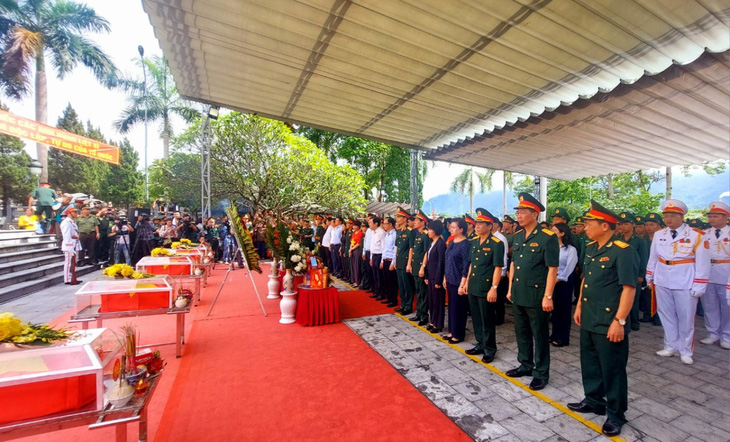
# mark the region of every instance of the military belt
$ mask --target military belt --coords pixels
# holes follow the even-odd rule
[[[659,257],[659,261],[663,264],[667,265],[671,265],[688,264],[695,263],[695,259],[686,259],[670,261],[660,258]]]
[[[725,264],[730,263],[730,259],[721,260],[715,259],[711,259],[711,263],[714,264]]]

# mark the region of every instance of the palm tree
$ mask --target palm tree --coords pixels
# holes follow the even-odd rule
[[[3,91],[11,96],[19,97],[29,92],[32,75],[35,71],[35,120],[41,123],[47,123],[47,88],[46,55],[60,80],[68,74],[80,63],[89,68],[99,81],[103,82],[116,70],[110,58],[93,42],[87,39],[83,34],[87,32],[110,32],[108,21],[97,15],[93,9],[85,5],[68,0],[0,0],[0,42],[3,52],[1,65],[0,85]],[[37,143],[38,159],[43,166],[41,180],[48,180],[48,146]]]
[[[514,179],[515,177],[512,172],[508,171],[503,171],[503,216],[507,214],[507,189],[509,188],[510,190],[514,188]]]
[[[164,57],[156,56],[144,59],[145,68],[149,71],[151,79],[147,85],[146,92],[144,81],[127,78],[115,79],[115,85],[129,92],[128,107],[124,110],[120,120],[116,121],[116,125],[122,133],[127,133],[134,125],[145,122],[145,110],[148,123],[160,120],[160,135],[163,139],[164,159],[169,158],[169,146],[173,131],[171,120],[173,114],[182,117],[186,122],[190,123],[200,116],[200,112],[190,106],[190,104],[181,98],[176,87],[170,70]]]
[[[492,189],[492,178],[495,170],[490,169],[486,169],[486,172],[478,172],[473,168],[467,168],[455,178],[451,185],[451,192],[460,193],[463,195],[468,193],[470,198],[470,207],[469,212],[473,214],[473,198],[475,191],[478,185],[479,192],[484,193]]]

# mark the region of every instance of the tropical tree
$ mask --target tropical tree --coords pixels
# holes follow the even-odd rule
[[[144,176],[137,168],[139,164],[139,156],[126,137],[119,145],[120,149],[120,163],[117,165],[108,165],[106,173],[101,182],[99,194],[99,198],[106,201],[112,201],[119,206],[129,207],[144,200]]]
[[[18,138],[5,135],[0,135],[0,198],[5,209],[6,221],[5,229],[7,228],[12,219],[11,201],[25,201],[30,193],[35,180],[31,175],[29,167],[31,160],[30,156],[24,151],[24,143]]]
[[[121,133],[126,133],[134,126],[141,123],[159,121],[159,129],[163,142],[163,158],[167,159],[169,155],[170,140],[174,135],[171,118],[176,114],[189,124],[201,115],[199,111],[191,107],[190,103],[182,99],[179,94],[165,57],[154,56],[154,57],[144,59],[144,66],[149,73],[150,81],[146,82],[146,88],[144,80],[128,78],[117,78],[112,81],[113,85],[129,92],[127,108],[123,112],[120,120],[115,122]]]
[[[346,213],[361,211],[364,207],[365,200],[358,190],[365,187],[364,180],[349,164],[340,166],[331,162],[321,150],[306,138],[295,134],[283,123],[256,116],[232,112],[220,118],[212,125],[215,141],[211,149],[212,195],[246,201],[253,209],[272,210],[281,213],[323,211]]]
[[[90,32],[109,32],[110,28],[108,22],[87,5],[68,0],[1,0],[0,42],[2,46],[2,81],[3,91],[15,96],[22,96],[30,90],[29,85],[35,72],[35,120],[41,123],[47,123],[47,78],[46,55],[61,80],[80,63],[89,68],[99,81],[104,82],[116,70],[111,60],[97,44],[86,38],[84,34]],[[41,180],[48,180],[48,146],[37,143],[38,159],[43,166]]]
[[[168,159],[159,159],[150,166],[149,173],[149,192],[152,198],[164,197],[166,201],[171,201],[182,206],[191,211],[196,212],[201,208],[201,172],[200,155],[182,152],[174,149],[172,153]]]
[[[478,188],[478,192],[483,193],[490,191],[492,188],[492,179],[495,171],[491,169],[486,169],[485,172],[480,172],[471,167],[465,169],[455,178],[451,185],[451,191],[455,193],[460,193],[464,195],[468,194],[470,200],[469,213],[473,213],[473,198]]]

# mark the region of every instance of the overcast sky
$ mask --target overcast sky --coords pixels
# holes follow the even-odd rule
[[[103,88],[86,68],[80,66],[63,80],[59,80],[53,71],[48,71],[48,124],[54,126],[69,102],[73,106],[84,123],[89,119],[94,126],[99,126],[107,138],[119,140],[127,136],[140,155],[140,170],[144,162],[144,126],[138,126],[125,135],[119,134],[114,125],[114,121],[119,119],[122,111],[126,107],[125,93]],[[111,32],[107,34],[89,34],[88,36],[99,44],[113,60],[119,69],[126,74],[142,77],[142,73],[135,61],[139,56],[137,50],[138,44],[145,48],[145,56],[163,55],[140,0],[111,1],[107,0],[88,0],[87,4],[95,9],[98,14],[110,22]],[[450,184],[464,167],[437,162],[430,169],[424,185],[424,200],[428,199],[447,192]],[[150,124],[148,143],[148,165],[162,156],[162,144],[157,124]],[[31,119],[35,118],[34,99],[32,94],[21,101],[5,100],[11,112]],[[494,180],[494,190],[501,190],[501,174],[497,173]],[[35,144],[26,143],[27,153],[36,158]],[[177,120],[176,133],[183,128],[182,122]]]

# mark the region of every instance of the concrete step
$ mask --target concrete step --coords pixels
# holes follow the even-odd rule
[[[64,261],[64,256],[61,254],[50,252],[50,251],[41,256],[13,261],[0,266],[0,275],[4,275],[17,272],[24,270]]]
[[[0,254],[0,267],[2,266],[9,265],[15,262],[35,258],[47,256],[56,256],[63,257],[63,254],[56,248],[45,247],[47,248],[41,248],[26,250],[22,250],[9,253]]]
[[[57,248],[55,239],[50,238],[46,239],[45,238],[40,240],[31,242],[11,244],[6,245],[0,242],[0,256],[9,253],[20,252],[30,250],[53,249]]]
[[[63,283],[62,262],[61,265],[61,271],[48,274],[37,279],[21,282],[1,288],[0,289],[0,304],[4,303],[44,289],[50,287]],[[77,269],[77,278],[100,269],[99,266],[88,266]]]
[[[3,288],[14,284],[35,279],[39,279],[47,275],[58,272],[62,272],[64,263],[62,262],[54,262],[28,269],[22,270],[7,274],[0,275],[0,290],[3,290]]]
[[[12,231],[2,230],[0,234],[0,246],[4,246],[24,244],[33,244],[44,241],[56,239],[54,235],[48,234],[41,235],[31,231],[19,230],[21,231]],[[11,232],[13,233],[6,233]]]

